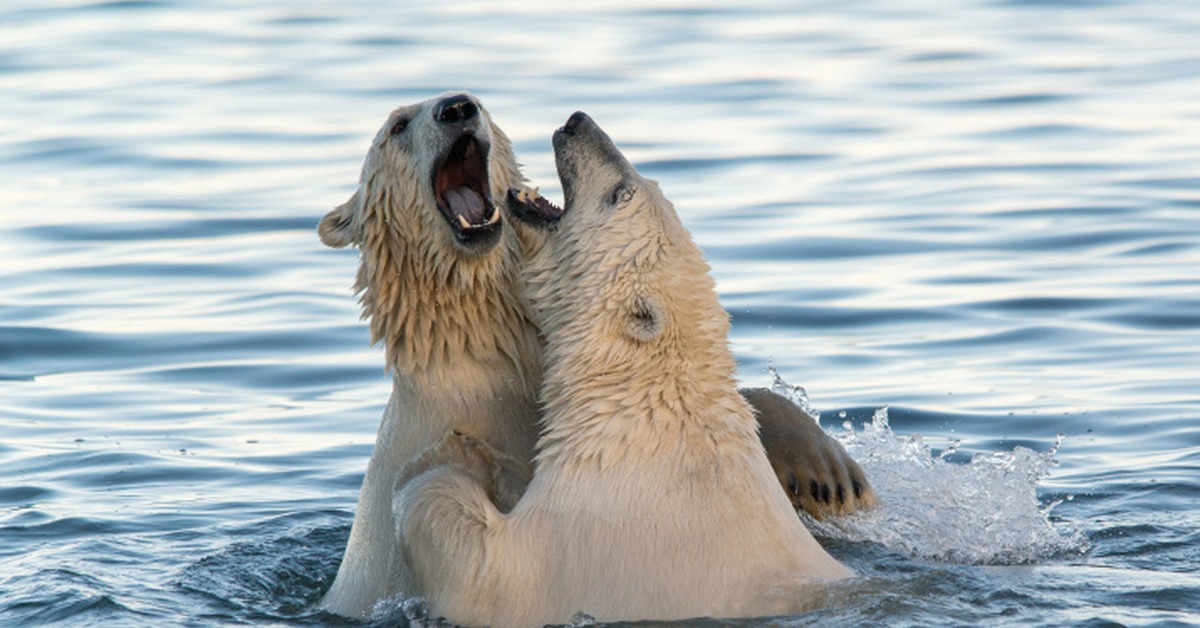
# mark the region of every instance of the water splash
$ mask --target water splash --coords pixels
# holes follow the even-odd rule
[[[767,365],[768,372],[772,378],[771,391],[790,400],[798,406],[801,410],[818,422],[821,414],[812,405],[806,390],[802,386],[787,383],[771,363]]]
[[[451,628],[451,624],[443,618],[431,617],[427,601],[422,597],[409,597],[403,593],[398,593],[390,597],[382,599],[376,602],[371,610],[370,617],[373,624],[405,626],[412,628]]]
[[[1054,458],[1063,440],[1061,434],[1048,452],[1038,452],[1018,445],[1011,451],[975,455],[968,464],[952,463],[946,458],[958,448],[958,441],[935,457],[920,435],[898,436],[889,427],[888,408],[879,408],[859,433],[846,421],[843,433],[834,435],[863,467],[874,486],[881,502],[875,509],[830,521],[805,520],[815,534],[841,540],[874,542],[911,556],[946,562],[974,564],[1025,564],[1064,554],[1078,554],[1086,551],[1089,543],[1082,532],[1067,523],[1053,523],[1049,513],[1060,501],[1042,506],[1037,498],[1037,486],[1057,463]]]

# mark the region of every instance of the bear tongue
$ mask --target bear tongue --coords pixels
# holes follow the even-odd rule
[[[479,226],[488,222],[490,212],[484,199],[472,189],[466,186],[462,186],[446,191],[443,195],[443,199],[451,213],[455,216],[460,224],[465,227]]]

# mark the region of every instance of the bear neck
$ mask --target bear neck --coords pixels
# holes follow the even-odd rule
[[[555,338],[550,337],[542,395],[544,407],[542,435],[538,442],[537,467],[607,472],[629,460],[658,459],[669,467],[683,471],[685,465],[707,465],[726,456],[743,456],[759,442],[752,410],[737,390],[735,361],[723,337],[713,339],[697,351],[694,336],[648,350],[616,368],[596,367],[596,349],[576,352],[555,352]]]
[[[515,243],[506,241],[512,237],[507,229],[493,251],[477,256],[466,256],[447,246],[415,245],[393,234],[389,228],[370,231],[365,241],[356,284],[373,343],[383,343],[388,366],[395,376],[411,380],[414,389],[456,396],[469,389],[487,389],[499,382],[540,382],[541,341],[522,295]]]

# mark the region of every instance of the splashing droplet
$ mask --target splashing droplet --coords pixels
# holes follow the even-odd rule
[[[1064,436],[1060,435],[1048,452],[1040,452],[1019,446],[1010,451],[979,453],[966,464],[951,462],[948,457],[958,452],[962,442],[956,439],[936,457],[921,435],[897,436],[890,427],[887,407],[882,407],[859,432],[846,420],[843,433],[834,435],[865,470],[880,500],[875,509],[821,522],[801,514],[811,531],[821,536],[856,542],[873,542],[914,557],[954,563],[981,564],[1026,564],[1065,554],[1083,554],[1090,545],[1083,532],[1068,522],[1049,519],[1051,510],[1060,502],[1038,503],[1037,488],[1054,466]]]
[[[771,390],[795,403],[802,411],[819,423],[821,413],[812,406],[807,392],[802,386],[789,384],[783,378],[774,367],[773,365],[768,365],[768,371],[772,378]]]

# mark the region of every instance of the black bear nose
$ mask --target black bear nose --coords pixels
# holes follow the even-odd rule
[[[478,112],[478,107],[471,98],[463,94],[446,97],[438,103],[434,110],[435,121],[446,123],[456,123],[474,118]]]
[[[561,128],[563,132],[569,135],[573,135],[578,129],[583,124],[590,119],[588,115],[581,111],[575,111]]]

